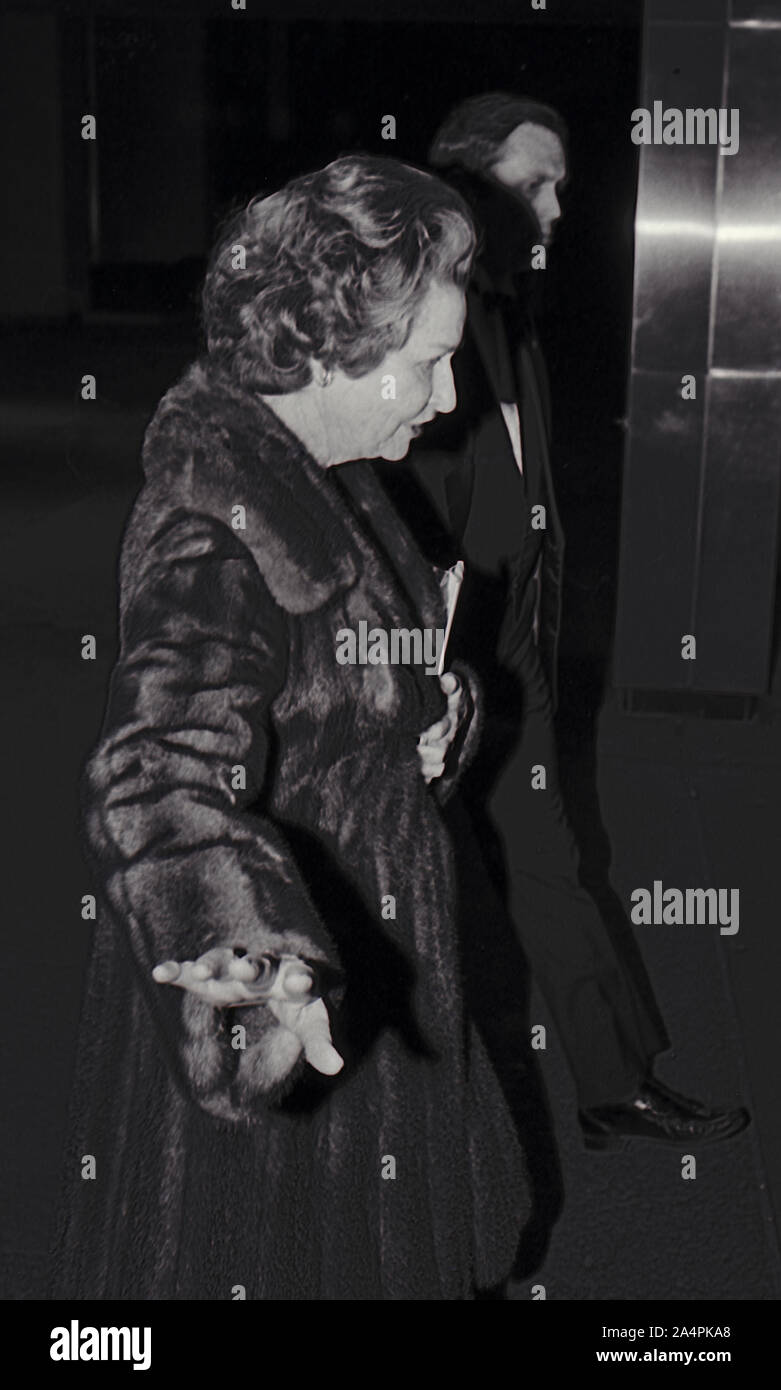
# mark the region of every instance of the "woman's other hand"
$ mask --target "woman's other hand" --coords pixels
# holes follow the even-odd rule
[[[418,742],[418,753],[424,780],[428,783],[443,774],[447,754],[466,711],[466,701],[463,687],[457,676],[452,672],[447,672],[439,678],[441,687],[447,698],[447,712],[420,736]]]
[[[264,955],[257,960],[242,952],[228,948],[212,948],[193,961],[168,961],[158,964],[152,972],[156,983],[177,985],[219,1008],[266,1004],[282,1026],[295,1036],[309,1063],[323,1074],[332,1075],[341,1070],[344,1062],[332,1044],[328,1014],[323,1000],[315,994],[315,979],[312,969],[297,956],[275,957]]]

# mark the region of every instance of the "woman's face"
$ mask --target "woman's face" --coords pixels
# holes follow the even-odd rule
[[[379,366],[360,378],[351,378],[337,371],[327,391],[334,453],[341,461],[377,457],[398,461],[406,456],[411,441],[436,414],[453,411],[457,400],[450,362],[462,336],[466,312],[465,293],[453,285],[434,280],[421,302],[405,346],[388,354]]]

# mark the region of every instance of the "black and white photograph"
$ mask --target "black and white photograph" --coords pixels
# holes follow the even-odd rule
[[[155,1369],[156,1305],[197,1302],[550,1302],[560,1308],[507,1315],[514,1334],[562,1337],[590,1304],[577,1362],[750,1363],[733,1330],[739,1309],[781,1297],[781,1010],[781,670],[778,562],[781,509],[781,0],[285,0],[12,0],[0,10],[3,218],[0,266],[4,725],[6,789],[0,1294],[7,1305],[44,1304],[35,1354],[46,1375],[73,1361]],[[244,1337],[239,1309],[214,1324]]]

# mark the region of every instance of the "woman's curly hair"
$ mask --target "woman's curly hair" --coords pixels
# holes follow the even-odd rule
[[[292,180],[276,193],[255,198],[227,223],[212,254],[203,289],[203,314],[208,351],[241,378],[242,385],[271,394],[285,394],[309,384],[312,359],[354,377],[366,374],[407,341],[417,306],[433,280],[465,286],[475,248],[475,231],[468,208],[460,195],[432,175],[389,158],[358,155],[341,157],[320,170]]]

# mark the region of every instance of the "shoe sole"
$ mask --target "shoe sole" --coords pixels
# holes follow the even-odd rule
[[[669,1137],[662,1135],[638,1134],[633,1135],[597,1134],[583,1134],[582,1138],[585,1149],[602,1152],[606,1151],[625,1152],[632,1143],[641,1143],[664,1144],[670,1147],[682,1148],[686,1146],[690,1148],[723,1142],[744,1132],[748,1127],[750,1120],[738,1127],[723,1133],[719,1133],[705,1137]]]

